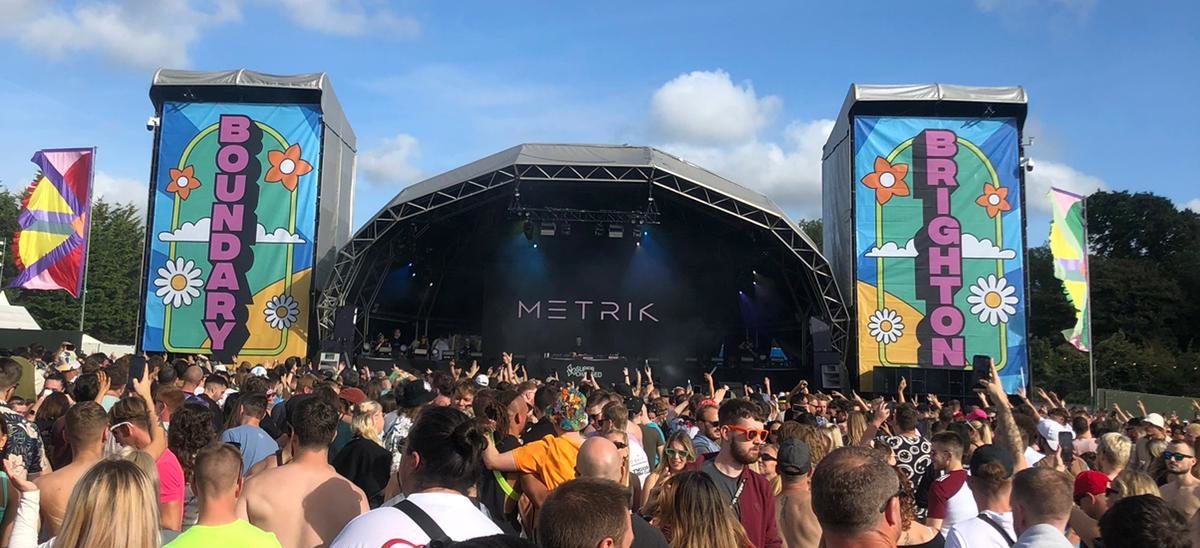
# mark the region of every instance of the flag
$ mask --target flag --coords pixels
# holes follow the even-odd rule
[[[93,172],[94,148],[50,149],[36,152],[31,161],[38,166],[39,172],[24,194],[18,216],[18,229],[12,239],[12,253],[19,272],[6,287],[43,290],[64,289],[77,299],[81,293],[86,265]]]
[[[1076,322],[1074,327],[1063,331],[1064,336],[1077,350],[1091,351],[1089,316],[1089,281],[1086,233],[1086,222],[1083,211],[1084,197],[1063,190],[1051,188],[1052,220],[1049,243],[1054,262],[1054,276],[1062,281],[1065,295],[1075,311]]]

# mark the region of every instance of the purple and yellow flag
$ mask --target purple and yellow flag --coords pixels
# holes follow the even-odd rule
[[[64,289],[77,299],[81,292],[86,265],[93,172],[94,148],[72,149],[49,149],[36,152],[31,161],[39,167],[39,173],[24,193],[18,218],[18,230],[12,238],[12,252],[19,272],[6,287],[43,290]]]
[[[1090,351],[1091,343],[1088,307],[1090,303],[1089,294],[1089,281],[1085,218],[1083,211],[1084,197],[1059,189],[1051,188],[1052,220],[1049,243],[1054,262],[1054,276],[1062,281],[1065,295],[1075,311],[1076,323],[1073,328],[1063,331],[1064,336],[1077,350]]]

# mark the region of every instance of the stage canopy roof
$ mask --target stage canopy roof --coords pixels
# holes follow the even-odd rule
[[[557,184],[618,182],[650,184],[656,190],[664,190],[733,216],[757,229],[769,232],[789,249],[803,264],[806,276],[820,300],[816,305],[822,320],[830,325],[833,350],[845,355],[850,321],[845,303],[831,274],[828,263],[817,247],[797,225],[769,198],[694,164],[651,147],[619,145],[521,144],[409,186],[402,191],[363,225],[339,252],[332,280],[324,289],[318,305],[318,324],[323,340],[332,333],[337,312],[344,307],[358,305],[355,293],[375,282],[372,278],[387,274],[380,269],[372,269],[368,263],[377,242],[402,230],[419,230],[418,223],[431,221],[460,202],[500,195],[503,187],[524,181],[553,182]]]

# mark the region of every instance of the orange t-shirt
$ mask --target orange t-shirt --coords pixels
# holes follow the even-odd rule
[[[514,461],[520,472],[536,475],[547,488],[552,490],[560,484],[575,478],[575,467],[579,448],[582,442],[577,442],[569,438],[550,435],[512,450]]]

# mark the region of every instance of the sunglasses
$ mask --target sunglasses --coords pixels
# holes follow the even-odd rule
[[[776,462],[778,459],[775,457],[765,453],[760,455],[760,460],[766,462]]]
[[[588,417],[591,423],[595,424],[599,424],[603,420],[601,414],[590,415],[589,413]]]
[[[689,452],[685,450],[676,449],[672,448],[667,448],[663,450],[667,457],[673,457],[685,459],[690,456]]]
[[[622,450],[627,448],[629,444],[623,442],[613,441],[612,443],[615,445],[618,450]]]
[[[1193,458],[1195,455],[1191,455],[1168,451],[1164,451],[1163,456],[1164,460],[1171,460],[1173,459],[1177,462],[1184,460],[1186,458]]]
[[[1105,492],[1103,493],[1107,496],[1116,496],[1120,494],[1121,493],[1117,490],[1112,488],[1106,488]]]
[[[765,429],[753,429],[734,426],[731,425],[726,428],[743,434],[746,442],[755,442],[764,443],[769,435],[769,431]]]

